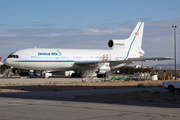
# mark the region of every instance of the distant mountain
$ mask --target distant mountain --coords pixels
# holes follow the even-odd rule
[[[152,67],[155,69],[174,69],[175,67],[175,65],[173,64],[158,64]],[[176,69],[180,69],[180,64],[176,64]]]

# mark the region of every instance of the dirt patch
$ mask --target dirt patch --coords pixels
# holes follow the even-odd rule
[[[125,88],[142,87],[162,87],[163,85],[163,81],[118,81],[104,82],[100,82],[97,81],[93,82],[80,82],[64,83],[50,82],[39,84],[9,84],[3,85],[5,84],[0,84],[0,93],[4,93],[21,92],[36,92],[55,91],[70,91],[79,90],[106,89],[121,89]],[[180,104],[180,93],[174,92],[176,93],[162,93],[158,92],[152,93],[148,91],[142,91],[140,92],[136,91],[138,92],[126,93],[106,94],[92,95],[76,96],[77,98],[92,99],[104,99],[108,100],[127,101],[154,102],[163,103]]]
[[[118,81],[120,82],[113,81],[115,82],[100,82],[96,81],[94,82],[81,82],[63,83],[55,83],[51,82],[39,84],[14,84],[16,85],[8,84],[4,85],[0,84],[0,93],[15,92],[35,92],[52,91],[63,91],[80,90],[84,90],[101,89],[118,89],[134,87],[142,87],[163,86],[163,81],[138,81],[124,82]]]
[[[144,102],[148,102],[165,103],[176,104],[180,104],[180,92],[172,93],[162,93],[158,91],[153,93],[152,93],[148,91],[140,91],[142,92],[137,91],[137,92],[126,93],[122,93],[106,94],[102,94],[90,95],[76,96],[77,98],[90,99],[96,99],[107,100],[124,101],[133,101]]]

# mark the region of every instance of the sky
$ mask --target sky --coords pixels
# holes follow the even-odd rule
[[[127,39],[138,22],[145,22],[144,34],[143,37],[142,48],[145,52],[145,57],[174,57],[174,30],[171,25],[177,25],[176,34],[177,56],[177,64],[180,64],[180,0],[0,0],[0,55],[4,60],[11,52],[21,49],[38,47],[41,48],[64,48],[73,49],[71,48],[80,49],[110,49],[107,42],[111,39]],[[145,62],[143,66],[152,66],[158,64],[174,64],[174,60],[167,60],[169,61]],[[133,64],[142,64],[137,62]]]

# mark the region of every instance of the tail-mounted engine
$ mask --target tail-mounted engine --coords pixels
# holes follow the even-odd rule
[[[127,42],[126,40],[109,40],[108,45],[109,47],[114,49],[115,48],[119,48],[125,46]]]

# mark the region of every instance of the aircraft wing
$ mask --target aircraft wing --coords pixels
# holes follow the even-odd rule
[[[175,58],[172,57],[152,57],[148,58],[130,58],[127,60],[117,60],[107,61],[111,63],[117,63],[115,64],[120,63],[118,64],[125,63],[130,63],[138,61],[142,61],[146,62],[150,60],[158,61],[161,60],[170,60]],[[93,65],[93,64],[97,63],[97,61],[93,61],[91,62],[75,62],[76,65]]]
[[[108,61],[111,63],[129,63],[138,61],[142,61],[146,62],[150,60],[158,61],[161,60],[170,60],[175,58],[171,57],[150,57],[148,58],[130,58],[127,60],[119,60],[115,61],[117,60],[113,61]]]

